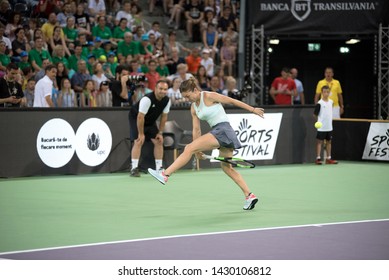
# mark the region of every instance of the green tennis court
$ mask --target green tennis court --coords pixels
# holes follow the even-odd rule
[[[166,186],[160,184],[148,174],[142,174],[142,178],[130,178],[127,173],[101,174],[3,179],[0,182],[0,253],[56,247],[169,236],[291,226],[355,221],[389,219],[389,167],[387,163],[359,162],[342,162],[337,165],[329,165],[317,166],[312,164],[267,166],[240,170],[252,190],[261,199],[253,211],[242,211],[244,198],[239,189],[219,168],[196,171],[183,170],[173,175]]]

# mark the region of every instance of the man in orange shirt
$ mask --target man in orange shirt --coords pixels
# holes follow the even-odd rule
[[[194,75],[196,74],[198,69],[201,64],[201,57],[199,54],[199,49],[195,47],[194,49],[193,47],[191,54],[186,57],[185,59],[186,63],[188,66],[188,72]]]
[[[297,95],[296,85],[294,81],[289,76],[289,69],[285,67],[284,67],[281,72],[281,76],[274,79],[272,83],[270,91],[270,95],[274,101],[275,105],[292,105],[292,98]]]
[[[158,72],[157,71],[156,72],[157,64],[156,60],[151,59],[148,64],[148,71],[145,75],[148,80],[148,88],[152,90],[153,92],[155,89],[155,87],[158,80],[160,80],[160,76]]]

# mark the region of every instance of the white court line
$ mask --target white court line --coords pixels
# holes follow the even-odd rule
[[[181,235],[177,235],[157,237],[138,239],[105,242],[84,244],[78,245],[63,246],[57,247],[52,247],[37,249],[26,250],[14,251],[0,253],[0,255],[6,255],[24,253],[36,252],[45,251],[66,249],[79,248],[91,246],[111,245],[114,244],[127,243],[145,241],[150,241],[157,240],[178,238],[187,237],[192,237],[213,235],[226,234],[239,233],[259,231],[280,230],[285,229],[289,229],[309,227],[320,227],[336,225],[341,225],[363,223],[380,222],[384,222],[389,221],[389,219],[378,219],[374,220],[367,220],[355,221],[339,222],[319,224],[311,224],[291,226],[265,228],[250,229],[229,231],[218,232],[204,233]]]

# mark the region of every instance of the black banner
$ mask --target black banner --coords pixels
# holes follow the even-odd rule
[[[311,35],[326,34],[368,34],[377,33],[380,22],[385,25],[389,25],[389,1],[385,0],[284,0],[248,0],[246,5],[246,26],[249,32],[253,25],[257,28],[264,24],[265,34],[278,34],[282,35],[295,34],[307,34]]]

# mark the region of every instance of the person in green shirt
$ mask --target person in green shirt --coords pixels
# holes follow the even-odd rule
[[[40,71],[42,67],[42,63],[43,59],[48,59],[52,64],[52,58],[49,52],[48,51],[43,49],[43,40],[41,37],[37,37],[36,39],[35,37],[35,48],[30,51],[29,54],[30,61],[33,68],[36,72]]]
[[[140,43],[135,41],[133,41],[133,34],[130,32],[126,32],[124,35],[124,40],[118,43],[117,52],[119,63],[121,64],[125,63],[127,56],[131,54],[132,58],[137,59],[139,55],[139,47]]]
[[[141,37],[141,42],[139,48],[139,52],[141,56],[149,55],[152,56],[153,54],[153,47],[150,43],[149,40],[149,36],[147,34],[143,34]]]
[[[6,43],[4,41],[0,41],[0,69],[1,71],[6,72],[6,68],[9,63],[10,65],[10,58],[6,53],[5,55],[6,47]]]
[[[106,21],[105,16],[101,16],[99,17],[98,18],[97,25],[94,26],[92,30],[92,34],[94,38],[99,37],[103,40],[108,40],[112,41],[112,33],[109,27],[107,26],[106,25]]]
[[[74,17],[68,17],[66,21],[66,25],[67,26],[63,27],[63,32],[65,36],[65,40],[67,45],[73,44],[74,45],[77,39],[78,35],[78,30],[75,25],[75,21]]]
[[[119,25],[114,28],[113,36],[113,40],[117,43],[124,40],[124,34],[127,32],[131,32],[131,30],[127,27],[128,21],[126,18],[121,18],[119,22]]]
[[[105,55],[104,49],[100,46],[102,46],[102,39],[100,37],[96,37],[94,41],[94,47],[92,51],[92,54],[94,54],[97,60],[101,55]]]
[[[159,74],[161,78],[165,78],[169,76],[170,75],[168,67],[166,65],[166,61],[164,57],[165,56],[159,56],[158,59],[158,66],[156,70]]]
[[[117,62],[117,58],[114,52],[110,52],[108,55],[108,59],[107,63],[109,66],[109,72],[113,78],[114,76],[115,78],[116,69],[118,64]]]
[[[21,60],[18,64],[19,69],[23,70],[23,69],[28,67],[32,68],[32,66],[30,62],[29,61],[29,56],[27,52],[26,51],[22,51],[20,54]]]
[[[57,62],[61,62],[67,67],[65,68],[69,68],[69,64],[68,60],[65,56],[65,51],[63,45],[56,45],[53,50],[52,55],[52,59],[54,64],[59,63]]]
[[[82,46],[80,45],[76,45],[74,50],[74,54],[70,56],[68,60],[69,62],[69,69],[73,69],[76,73],[78,70],[78,64],[77,64],[79,60],[83,60],[86,62],[87,62],[87,58],[83,56],[82,55]]]

